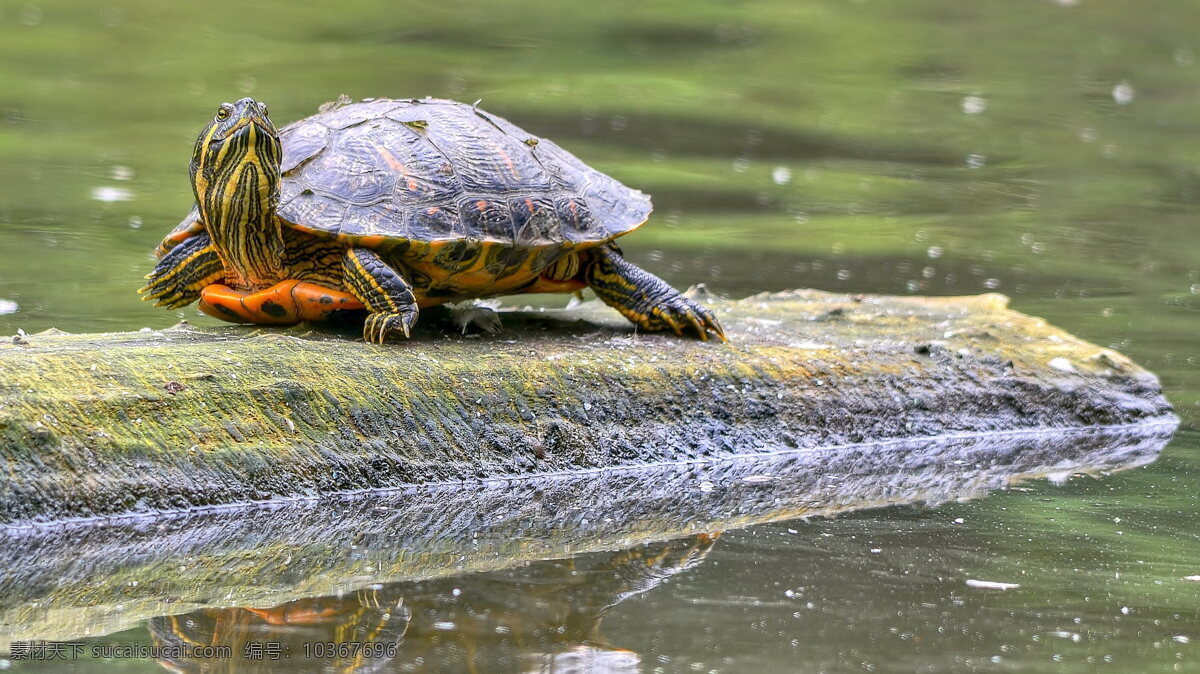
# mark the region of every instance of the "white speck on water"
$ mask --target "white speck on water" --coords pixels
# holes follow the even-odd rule
[[[1019,588],[1020,584],[972,579],[966,579],[966,585],[973,588],[984,589],[1006,590]]]
[[[457,588],[453,588],[451,592],[454,597],[456,597],[460,596],[462,592],[461,589],[456,587]]]
[[[1200,575],[1191,575],[1181,578],[1185,581],[1196,582],[1200,582]]]
[[[129,201],[133,199],[132,192],[124,188],[107,186],[92,189],[91,198],[98,201],[107,202]]]
[[[878,554],[882,553],[882,549],[880,548],[873,548],[868,551],[872,554]]]
[[[939,246],[931,246],[926,250],[927,256],[931,259],[937,259],[941,257],[943,253],[943,248]]]
[[[143,223],[142,219],[138,216],[133,216],[129,219],[128,224],[131,229],[140,229]]]
[[[123,181],[128,181],[134,179],[135,173],[131,167],[120,165],[116,165],[110,168],[110,178],[114,180]]]
[[[965,522],[965,518],[960,517],[953,520],[955,524],[962,524]]]
[[[732,164],[732,170],[736,173],[742,173],[749,169],[750,165],[750,160],[743,158],[736,158]]]
[[[1001,283],[999,279],[991,278],[985,280],[983,284],[985,288],[990,289],[995,289],[999,287]]]
[[[793,598],[797,595],[796,594],[794,590],[788,589],[784,593],[787,598]]]
[[[1069,639],[1074,642],[1079,643],[1082,639],[1081,635],[1077,633],[1068,631],[1057,631],[1049,633],[1049,635],[1060,638]]]
[[[969,168],[976,169],[984,167],[986,164],[986,158],[984,155],[976,154],[971,154],[967,156],[965,164]]]
[[[1070,361],[1062,357],[1056,357],[1048,362],[1049,367],[1064,372],[1072,373],[1076,372],[1075,368]]]
[[[1122,606],[1120,610],[1120,612],[1124,615],[1128,615],[1131,613],[1131,609],[1127,606]]]
[[[1082,142],[1091,143],[1098,139],[1098,133],[1094,128],[1086,127],[1079,130],[1079,137]]]
[[[983,97],[976,95],[970,95],[963,98],[960,103],[962,112],[969,115],[979,114],[985,111],[987,107],[987,102]]]
[[[1185,644],[1190,642],[1190,638],[1185,635],[1176,635],[1173,637],[1173,641],[1178,643]]]
[[[451,621],[438,621],[433,624],[433,627],[438,630],[453,630],[456,626],[455,622]]]
[[[782,166],[778,166],[773,169],[772,174],[772,180],[777,185],[784,185],[789,183],[793,177],[791,171],[788,167]]]
[[[18,311],[19,307],[17,303],[10,300],[0,299],[0,315],[10,314]]]
[[[1135,97],[1135,91],[1131,84],[1127,81],[1123,81],[1113,86],[1112,95],[1113,99],[1117,104],[1124,105],[1132,102]]]

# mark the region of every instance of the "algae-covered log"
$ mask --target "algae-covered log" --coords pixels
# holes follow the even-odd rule
[[[59,519],[179,509],[413,484],[711,459],[766,451],[981,431],[1127,424],[1171,417],[1156,379],[1119,354],[1079,340],[1037,319],[1008,310],[1002,295],[937,299],[846,296],[797,291],[710,303],[731,336],[728,345],[633,332],[614,311],[595,305],[561,311],[504,313],[505,333],[473,340],[426,329],[414,341],[375,346],[336,336],[237,328],[87,335],[41,334],[0,347],[0,523],[19,525]]]

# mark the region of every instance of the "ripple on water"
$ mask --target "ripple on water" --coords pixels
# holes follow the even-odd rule
[[[19,308],[16,302],[0,298],[0,315],[11,314],[17,312]]]

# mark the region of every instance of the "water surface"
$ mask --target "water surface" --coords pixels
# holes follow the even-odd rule
[[[185,169],[195,135],[220,102],[250,95],[268,101],[277,123],[298,119],[343,92],[353,96],[441,96],[474,102],[566,147],[590,163],[654,195],[657,212],[648,226],[621,242],[630,257],[681,287],[699,282],[730,296],[795,287],[903,294],[1007,293],[1017,310],[1039,315],[1093,342],[1118,349],[1159,374],[1185,428],[1155,463],[1106,477],[1030,482],[971,502],[910,505],[730,530],[714,540],[661,541],[405,588],[404,597],[486,596],[478,606],[509,611],[530,630],[569,631],[581,659],[645,671],[946,670],[1200,670],[1200,583],[1181,579],[1200,574],[1196,495],[1200,490],[1200,226],[1196,216],[1200,190],[1200,7],[1190,0],[1071,2],[971,3],[955,0],[602,3],[364,2],[301,6],[292,3],[75,1],[0,3],[0,332],[126,330],[208,320],[190,308],[172,313],[139,303],[134,292],[151,263],[147,253],[192,204]],[[622,554],[694,560],[605,610],[601,638],[567,623],[535,624],[547,577],[572,577],[574,605],[603,605],[615,590],[599,580]],[[531,659],[532,648],[482,670],[561,670],[567,664]],[[154,623],[106,639],[151,643]],[[967,578],[1019,584],[1010,590],[968,587]],[[105,663],[150,670],[160,665],[142,660]]]

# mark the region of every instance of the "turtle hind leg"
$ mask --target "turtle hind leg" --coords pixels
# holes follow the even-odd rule
[[[145,277],[150,281],[138,291],[144,301],[154,300],[156,306],[174,309],[187,305],[200,298],[203,289],[208,285],[222,281],[225,276],[225,270],[208,233],[199,233],[188,238],[174,247],[160,259],[153,272]]]
[[[614,246],[610,245],[591,250],[583,272],[585,281],[602,301],[614,308],[632,322],[648,331],[671,330],[681,336],[686,328],[691,328],[703,340],[707,340],[710,332],[725,342],[726,337],[715,315],[708,309],[682,295],[661,279],[625,260]]]
[[[347,290],[362,302],[369,312],[364,325],[364,340],[381,345],[389,334],[398,333],[408,337],[420,311],[409,283],[374,251],[366,248],[351,248],[343,255],[343,282]]]

